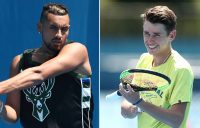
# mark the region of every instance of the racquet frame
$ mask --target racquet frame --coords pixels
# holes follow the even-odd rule
[[[131,73],[129,74],[134,73],[145,73],[150,74],[161,77],[161,78],[165,79],[168,83],[169,84],[171,84],[171,81],[169,77],[165,75],[158,72],[153,71],[144,69],[129,69],[124,71],[120,74],[127,73]],[[124,83],[122,79],[121,81],[122,78],[120,78],[121,82],[123,83],[121,84],[125,85],[124,87],[126,88],[127,83],[128,84],[132,87],[134,91],[146,91],[157,90],[157,87],[150,87],[148,88],[142,87],[132,84],[125,82]],[[119,76],[121,77],[121,75]]]

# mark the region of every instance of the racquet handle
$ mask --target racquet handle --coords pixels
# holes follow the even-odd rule
[[[120,92],[118,91],[116,91],[106,96],[106,101],[111,101],[112,100],[113,101],[118,99],[122,96]]]

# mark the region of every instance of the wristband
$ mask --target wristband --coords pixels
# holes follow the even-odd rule
[[[138,111],[139,113],[143,112],[138,106]]]
[[[143,101],[143,99],[141,98],[136,102],[132,104],[135,105],[136,105]]]

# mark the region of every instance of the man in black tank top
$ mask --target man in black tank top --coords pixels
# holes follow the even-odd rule
[[[22,127],[27,128],[92,128],[93,100],[91,92],[91,69],[88,56],[87,49],[85,46],[77,42],[71,42],[67,39],[69,32],[70,23],[68,11],[63,5],[57,4],[49,4],[44,6],[41,15],[38,25],[38,31],[42,37],[42,47],[35,49],[30,49],[25,51],[20,55],[16,56],[13,60],[11,67],[10,79],[0,82],[0,94],[8,93],[7,99],[5,104],[0,101],[0,117],[10,122],[16,122],[19,118],[22,126]]]

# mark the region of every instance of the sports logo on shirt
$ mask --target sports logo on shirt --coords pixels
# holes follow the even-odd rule
[[[33,105],[33,107],[32,116],[38,120],[38,121],[43,122],[45,118],[49,115],[50,112],[46,104],[46,99],[49,99],[51,96],[51,91],[55,83],[55,78],[51,78],[47,80],[40,85],[34,86],[30,88],[26,89],[23,90],[24,94],[26,95],[26,99],[27,101],[32,103]]]

